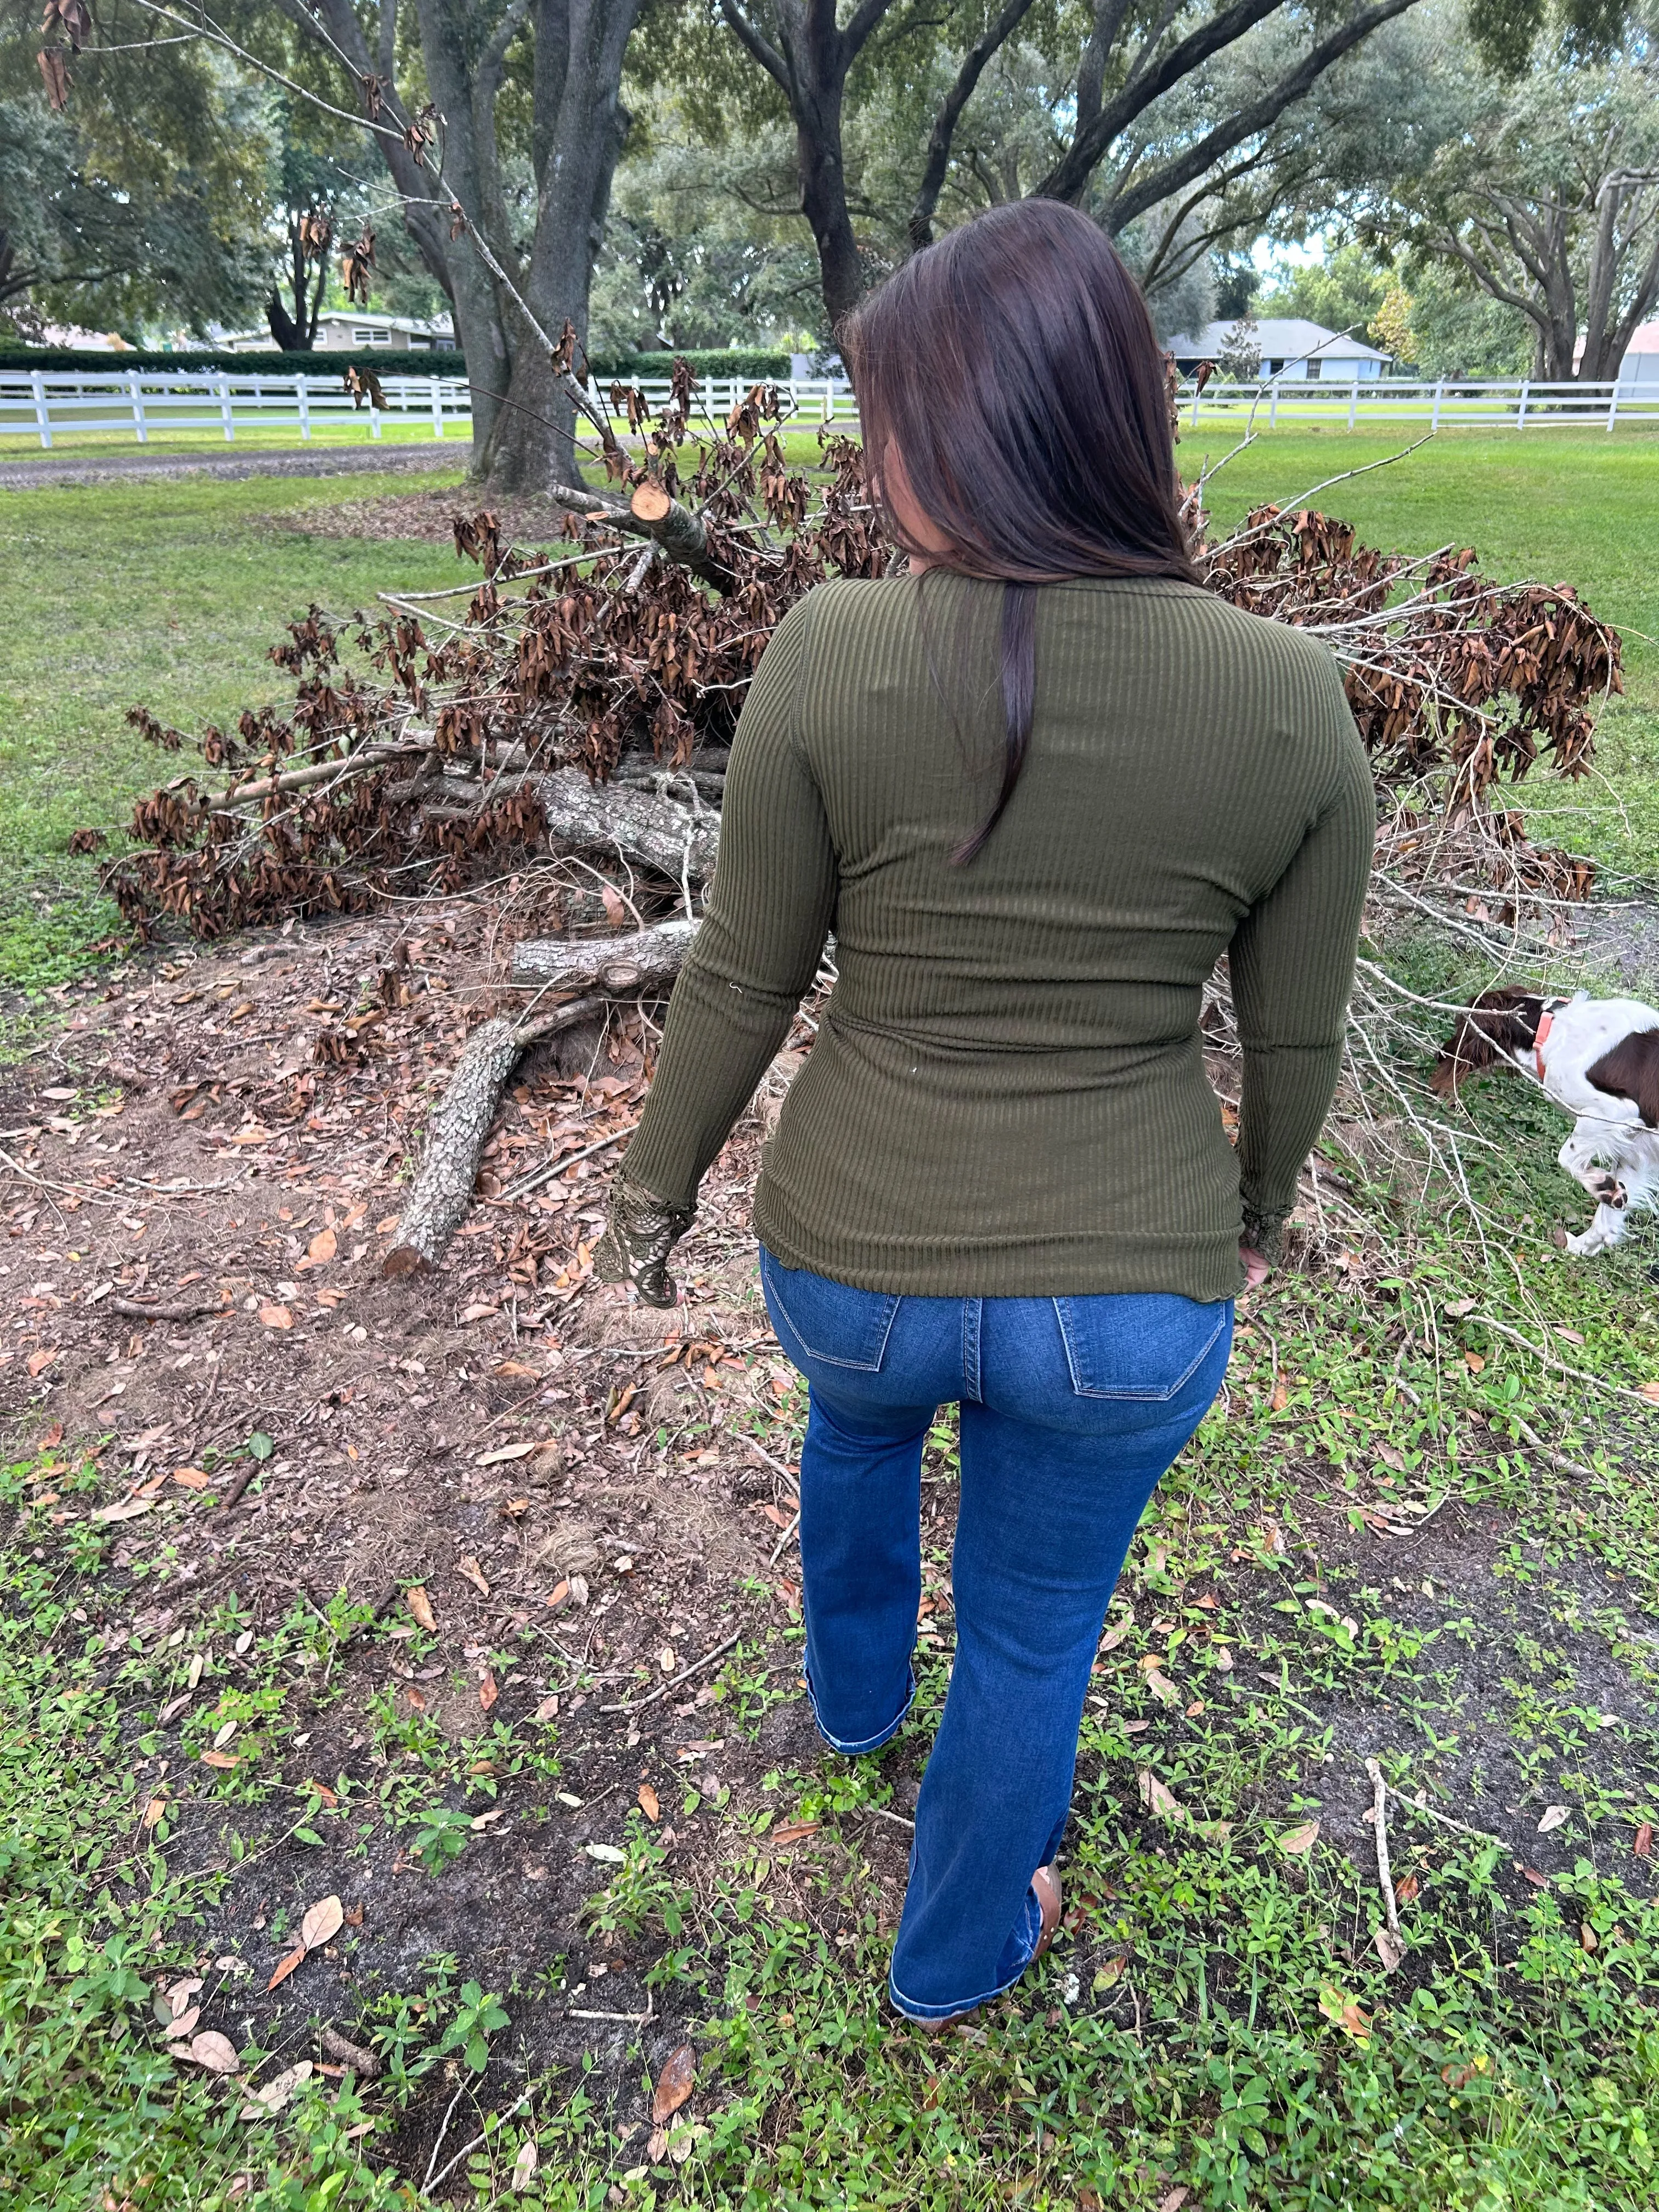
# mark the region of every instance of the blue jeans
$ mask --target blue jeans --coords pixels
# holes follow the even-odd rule
[[[1084,1698],[1106,1610],[1142,1510],[1218,1393],[1231,1352],[1233,1307],[1161,1293],[1050,1298],[939,1298],[872,1293],[788,1267],[762,1249],[762,1285],[779,1342],[810,1382],[810,1411],[799,1472],[808,1697],[822,1735],[840,1753],[868,1753],[896,1735],[915,1693],[910,1662],[921,1595],[921,1468],[924,1439],[940,1403],[961,1402],[961,1487],[952,1572],[957,1646],[945,1711],[920,1793],[907,1899],[891,1961],[890,1995],[896,2009],[917,2020],[938,2020],[988,2000],[1014,1983],[1031,1960],[1041,1924],[1032,1874],[1057,1856],[1067,1817]]]

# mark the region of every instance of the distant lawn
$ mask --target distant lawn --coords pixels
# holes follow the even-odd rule
[[[335,610],[371,605],[377,589],[429,587],[457,580],[453,554],[424,544],[315,538],[264,526],[262,518],[412,489],[406,477],[138,483],[0,493],[0,550],[9,580],[9,617],[0,677],[0,984],[37,988],[73,971],[88,944],[109,932],[112,911],[93,896],[93,865],[67,857],[68,837],[82,824],[116,828],[135,795],[185,765],[142,745],[123,720],[136,701],[186,729],[283,696],[285,684],[264,655],[283,626],[315,599]],[[1530,788],[1554,836],[1633,872],[1659,875],[1659,649],[1646,641],[1659,636],[1659,436],[1581,432],[1537,434],[1447,433],[1407,459],[1321,492],[1318,501],[1386,548],[1418,552],[1449,541],[1474,544],[1490,574],[1571,583],[1626,634],[1629,696],[1604,718],[1599,764],[1606,778],[1565,793],[1540,777]],[[1322,479],[1394,453],[1409,437],[1291,430],[1264,435],[1213,480],[1209,500],[1218,529],[1264,499],[1296,497]],[[1226,448],[1200,427],[1184,434],[1179,457],[1187,471]],[[421,477],[423,489],[461,480],[459,442],[456,476]],[[798,434],[791,457],[809,459],[816,441]]]
[[[1526,787],[1540,830],[1634,875],[1659,876],[1659,436],[1641,433],[1612,436],[1586,429],[1557,434],[1445,432],[1408,458],[1318,493],[1312,503],[1354,524],[1364,540],[1395,551],[1425,552],[1448,542],[1474,545],[1485,570],[1496,577],[1571,584],[1625,635],[1626,698],[1613,702],[1601,722],[1596,776],[1568,791],[1536,775]],[[1322,480],[1398,452],[1417,434],[1410,430],[1388,436],[1329,431],[1271,433],[1230,461],[1212,483],[1208,500],[1217,532],[1231,526],[1255,504],[1296,498]],[[1184,431],[1177,459],[1188,475],[1228,450],[1232,437],[1210,442],[1201,422],[1197,432]]]
[[[94,864],[67,857],[68,837],[80,825],[117,829],[136,796],[190,763],[144,745],[124,722],[127,707],[140,702],[186,730],[280,697],[290,685],[264,656],[283,626],[317,600],[336,611],[372,606],[377,589],[429,587],[457,580],[453,552],[428,544],[314,538],[262,526],[261,517],[412,489],[405,476],[343,478],[150,481],[0,493],[0,557],[8,577],[9,617],[0,674],[0,984],[36,988],[73,970],[85,945],[109,931],[114,910],[94,896]],[[465,451],[458,446],[456,477],[422,476],[420,489],[459,481]]]

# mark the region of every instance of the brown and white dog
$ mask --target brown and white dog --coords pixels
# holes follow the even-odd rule
[[[1582,1256],[1598,1252],[1620,1242],[1632,1212],[1659,1204],[1659,1010],[1629,999],[1592,999],[1583,991],[1566,1000],[1506,988],[1485,993],[1465,1012],[1431,1073],[1431,1087],[1443,1097],[1454,1094],[1461,1080],[1487,1069],[1516,1067],[1539,1082],[1547,1097],[1575,1117],[1575,1127],[1559,1151],[1559,1164],[1598,1201],[1595,1215],[1586,1231],[1567,1239],[1566,1249]]]

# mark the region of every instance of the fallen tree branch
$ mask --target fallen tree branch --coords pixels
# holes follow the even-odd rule
[[[568,768],[531,778],[530,786],[542,804],[551,842],[572,851],[593,850],[619,854],[630,866],[646,868],[678,883],[684,873],[693,885],[701,885],[713,873],[718,842],[720,816],[708,811],[698,816],[667,795],[622,785],[595,786],[581,769]]]
[[[382,1274],[395,1279],[437,1263],[470,1208],[482,1153],[507,1081],[527,1047],[605,1010],[611,1001],[595,996],[574,1002],[534,1019],[517,1023],[501,1016],[483,1024],[470,1037],[449,1085],[430,1118],[422,1163],[398,1226],[396,1240],[382,1263]]]
[[[107,1310],[115,1314],[149,1321],[185,1322],[210,1315],[231,1312],[230,1304],[218,1300],[185,1300],[166,1304],[151,1304],[113,1295],[108,1300]]]
[[[646,993],[671,984],[679,971],[699,925],[678,918],[623,937],[585,939],[524,939],[514,947],[512,975],[514,984],[563,990],[601,990],[614,994]]]

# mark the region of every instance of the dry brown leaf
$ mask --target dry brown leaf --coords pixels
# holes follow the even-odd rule
[[[269,2082],[252,2092],[249,2102],[243,2107],[241,2116],[245,2121],[271,2117],[285,2110],[297,2089],[311,2078],[315,2069],[312,2061],[303,2060],[277,2075]]]
[[[270,1328],[286,1330],[292,1328],[294,1317],[290,1308],[287,1304],[272,1304],[263,1305],[258,1310],[258,1319],[262,1326]]]
[[[678,2046],[664,2063],[653,2093],[652,2118],[659,2127],[689,2100],[695,2086],[695,2053],[690,2043]]]
[[[1570,1817],[1568,1808],[1562,1804],[1551,1804],[1546,1808],[1537,1824],[1537,1833],[1547,1833],[1565,1824]]]
[[[557,1717],[559,1710],[559,1698],[556,1692],[542,1698],[535,1711],[534,1718],[539,1723],[544,1723]]]
[[[1158,2201],[1158,2212],[1181,2212],[1181,2208],[1185,2205],[1191,2193],[1188,2185],[1180,2185],[1171,2189]]]
[[[527,1456],[543,1447],[544,1439],[532,1441],[496,1448],[479,1456],[474,1463],[482,1468],[514,1462]]]
[[[222,2033],[209,2030],[196,2034],[186,2050],[179,2050],[174,2055],[184,2057],[211,2072],[229,2075],[240,2071],[240,2062],[235,2049]]]
[[[1645,1859],[1652,1856],[1653,1823],[1644,1820],[1637,1829],[1632,1847],[1634,1855]]]
[[[1599,1948],[1599,1939],[1594,1929],[1588,1921],[1581,1923],[1580,1941],[1582,1948],[1587,1954],[1593,1953]]]
[[[294,1973],[307,1956],[307,1948],[302,1942],[279,1962],[267,1983],[267,1992],[273,1990]]]
[[[1100,1653],[1109,1653],[1120,1646],[1133,1631],[1134,1624],[1132,1619],[1118,1625],[1107,1632],[1101,1640],[1098,1648]]]
[[[97,1510],[90,1517],[95,1522],[107,1524],[125,1522],[137,1517],[151,1510],[157,1501],[152,1497],[133,1496],[111,1505]]]
[[[815,1820],[790,1823],[774,1832],[769,1839],[774,1847],[784,1847],[800,1841],[818,1831],[821,1823]]]
[[[1659,1403],[1659,1380],[1650,1380],[1640,1386],[1639,1395],[1650,1402]]]
[[[1322,2014],[1362,2045],[1368,2042],[1371,2031],[1370,2021],[1357,2001],[1337,1991],[1328,1990],[1322,1993],[1318,2006]]]
[[[167,1809],[167,1801],[160,1796],[154,1796],[147,1802],[143,1817],[143,1826],[146,1831],[153,1829],[165,1815]]]
[[[404,1604],[420,1627],[430,1633],[436,1632],[437,1624],[428,1594],[423,1586],[414,1585],[404,1592]]]
[[[1417,1875],[1409,1874],[1396,1885],[1395,1891],[1396,1903],[1401,1905],[1406,1905],[1414,1901],[1419,1892],[1419,1882]]]
[[[477,1559],[469,1555],[462,1558],[457,1562],[457,1571],[487,1597],[490,1593],[490,1586]]]
[[[56,1360],[58,1355],[58,1348],[55,1346],[40,1350],[31,1354],[26,1362],[27,1370],[31,1377],[38,1378],[40,1374]]]
[[[313,1264],[322,1265],[332,1261],[337,1256],[337,1244],[336,1232],[331,1228],[325,1228],[311,1238],[307,1246],[307,1256]]]
[[[1398,1967],[1405,1954],[1404,1943],[1385,1925],[1380,1925],[1374,1932],[1372,1941],[1386,1972],[1391,1972]]]
[[[1186,1811],[1166,1785],[1148,1770],[1141,1770],[1137,1776],[1137,1786],[1143,1808],[1159,1816],[1178,1822],[1186,1819]]]
[[[514,2193],[525,2193],[530,2189],[537,2171],[538,2160],[538,2147],[535,2138],[526,2138],[520,2148],[510,2176],[509,2187]]]
[[[198,1492],[209,1487],[211,1479],[205,1471],[191,1467],[181,1467],[173,1470],[172,1480],[174,1484]]]
[[[311,1905],[303,1917],[300,1939],[307,1950],[316,1949],[331,1940],[343,1923],[343,1911],[341,1900],[337,1894],[331,1894]]]
[[[660,1806],[657,1793],[648,1782],[641,1782],[637,1793],[637,1802],[649,1821],[655,1823],[660,1819]]]
[[[1279,1848],[1288,1855],[1302,1855],[1310,1851],[1321,1832],[1321,1820],[1316,1819],[1297,1827],[1277,1838]]]
[[[667,2145],[667,2132],[665,2127],[658,2126],[653,2130],[647,2139],[647,2155],[648,2161],[653,2165],[660,2162],[665,2154]]]
[[[486,1673],[480,1685],[478,1692],[478,1701],[483,1710],[487,1712],[493,1707],[499,1695],[499,1689],[492,1673]]]
[[[200,1754],[201,1762],[220,1771],[232,1771],[240,1763],[239,1755],[230,1753],[216,1748],[210,1748]]]
[[[1168,1705],[1180,1704],[1181,1692],[1174,1683],[1157,1668],[1147,1670],[1146,1679],[1147,1687],[1160,1702]]]
[[[199,2019],[201,2008],[198,2004],[190,2006],[181,2010],[167,2027],[167,2035],[170,2041],[186,2041],[193,2034]]]

